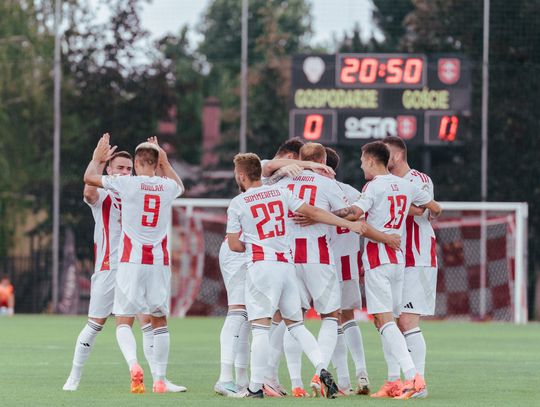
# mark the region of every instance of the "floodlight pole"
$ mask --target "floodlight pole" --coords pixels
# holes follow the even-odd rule
[[[240,152],[244,153],[247,149],[247,141],[246,137],[247,127],[247,89],[248,71],[247,67],[248,49],[248,0],[242,0],[241,35],[241,106],[240,129]]]
[[[489,29],[490,7],[490,0],[484,0],[483,17],[483,42],[482,75],[481,134],[481,201],[486,202],[488,194],[488,125],[489,71]],[[481,215],[480,246],[480,303],[479,311],[481,320],[486,317],[486,311],[487,256],[487,242],[486,213],[482,210]]]
[[[60,96],[61,74],[60,57],[61,59],[60,46],[61,0],[55,0],[54,27],[55,38],[54,53],[54,121],[53,148],[53,209],[52,218],[53,222],[52,241],[52,312],[57,312],[59,293],[59,228],[60,204],[60,128],[61,124],[60,111]]]

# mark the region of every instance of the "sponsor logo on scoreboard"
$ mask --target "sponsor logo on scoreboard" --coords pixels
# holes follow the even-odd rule
[[[345,119],[345,137],[348,139],[381,139],[390,136],[397,136],[406,140],[409,140],[415,137],[417,133],[417,118],[413,116],[381,117],[374,116],[357,118],[352,116]]]

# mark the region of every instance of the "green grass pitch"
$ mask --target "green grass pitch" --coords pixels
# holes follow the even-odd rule
[[[17,315],[12,318],[0,317],[0,406],[153,406],[214,405],[225,406],[253,404],[282,406],[297,405],[352,405],[357,404],[382,406],[398,404],[432,406],[525,406],[540,405],[540,325],[514,326],[510,324],[443,322],[425,322],[422,327],[428,344],[427,381],[430,394],[428,399],[403,401],[393,400],[376,400],[363,396],[326,400],[316,399],[298,400],[294,399],[234,400],[215,395],[212,388],[218,376],[219,360],[219,335],[223,318],[202,318],[174,319],[170,320],[171,342],[168,376],[172,381],[189,387],[186,394],[153,394],[133,395],[129,393],[129,377],[127,368],[115,341],[114,321],[109,321],[99,336],[85,369],[79,390],[73,393],[63,392],[61,388],[70,370],[73,348],[77,336],[86,320],[82,317],[42,316]],[[385,378],[386,369],[377,332],[373,326],[362,322],[361,327],[363,333],[372,388],[380,386]],[[304,358],[304,384],[308,384],[313,371],[308,361]],[[142,366],[146,368],[140,340],[140,331],[137,326],[135,331],[139,347],[139,356]],[[284,360],[281,367],[281,381],[289,384]],[[308,326],[315,332],[318,323],[310,322]],[[147,374],[146,387],[151,390],[151,381]]]

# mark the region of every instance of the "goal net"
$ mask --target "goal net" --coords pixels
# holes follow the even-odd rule
[[[517,323],[527,323],[526,264],[527,203],[507,203],[443,202],[444,214],[433,223],[437,238],[437,255],[439,264],[435,318],[510,321]],[[173,221],[170,233],[170,243],[172,262],[172,292],[171,311],[174,316],[199,315],[215,316],[227,314],[227,297],[219,268],[218,253],[225,234],[228,199],[177,199],[173,207]]]

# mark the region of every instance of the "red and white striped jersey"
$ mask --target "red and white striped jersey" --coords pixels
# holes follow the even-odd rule
[[[242,238],[246,247],[246,256],[251,262],[262,261],[276,261],[287,262],[291,261],[289,239],[287,235],[290,222],[287,222],[287,211],[295,211],[305,203],[294,196],[290,191],[274,186],[264,186],[252,187],[232,200],[227,211],[227,233],[237,233],[242,232]]]
[[[365,185],[360,199],[353,204],[364,211],[367,223],[379,231],[388,234],[398,234],[403,236],[407,215],[411,204],[423,205],[433,200],[428,192],[421,189],[416,185],[402,178],[387,173],[387,175],[379,175]],[[382,243],[378,243],[364,238],[364,249],[362,257],[364,270],[374,269],[382,264],[404,264],[404,258],[401,250],[395,250]]]
[[[408,216],[406,220],[406,227],[402,242],[402,248],[405,253],[405,266],[408,267],[420,266],[425,267],[437,267],[436,244],[436,240],[434,231],[430,221],[428,211],[425,211],[422,216]],[[429,176],[416,170],[412,169],[403,177],[428,193],[433,200],[434,198],[434,187],[432,181]]]
[[[310,170],[304,170],[301,174],[293,178],[285,177],[276,183],[276,185],[291,190],[294,195],[313,206],[329,211],[334,211],[347,207],[345,196],[342,190],[338,185],[335,180],[320,175]],[[299,264],[334,264],[334,258],[331,250],[329,250],[329,240],[330,226],[319,223],[305,227],[298,226],[291,221],[291,237],[294,238],[293,249],[294,263]],[[289,212],[288,217],[292,218],[293,214]]]
[[[122,200],[122,234],[119,246],[120,262],[127,263],[169,265],[169,255],[167,247],[167,234],[171,219],[171,207],[173,200],[183,192],[177,182],[166,177],[132,176],[103,176],[102,181],[104,188],[116,191]]]
[[[94,272],[117,269],[118,257],[118,248],[121,232],[121,204],[120,199],[115,193],[98,188],[99,199],[93,204],[91,204],[85,200],[86,203],[90,206],[95,223],[94,232],[94,255],[95,259]]]
[[[361,252],[360,239],[359,235],[346,228],[332,226],[330,229],[330,243],[334,256],[336,268],[338,275],[339,281],[354,280],[358,280],[361,261]],[[344,192],[346,200],[350,204],[357,201],[360,197],[361,193],[353,187],[347,184],[337,181],[338,184]]]

